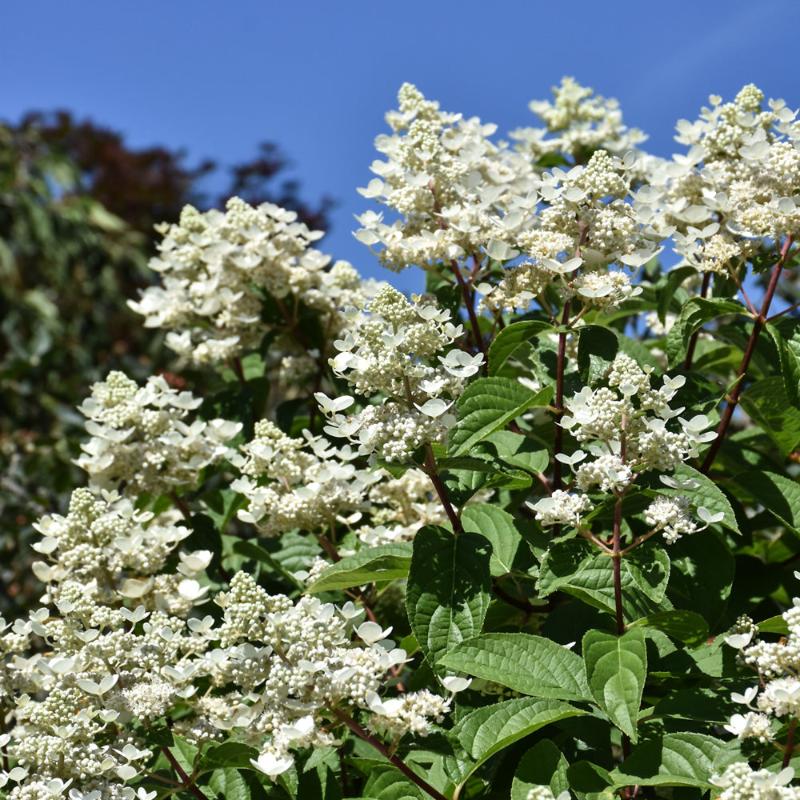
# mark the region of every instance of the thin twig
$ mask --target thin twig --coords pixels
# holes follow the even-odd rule
[[[184,770],[168,747],[162,745],[161,751],[165,756],[176,773],[182,781],[182,787],[188,791],[199,800],[210,800],[196,785],[191,777]]]
[[[561,318],[562,331],[558,335],[558,343],[556,373],[555,411],[554,453],[553,476],[552,484],[554,490],[562,489],[562,466],[557,457],[563,451],[563,431],[561,420],[564,414],[564,379],[566,358],[567,328],[569,321],[571,301],[566,299]]]
[[[451,260],[451,269],[461,290],[463,301],[467,311],[472,331],[472,337],[477,348],[484,356],[483,368],[485,372],[488,367],[488,360],[486,347],[480,330],[479,323],[474,306],[474,294],[464,279],[460,269],[456,260]]]
[[[175,491],[171,491],[170,497],[175,505],[180,511],[183,516],[187,520],[191,518],[192,514],[191,510],[185,500],[179,496]]]
[[[377,738],[367,731],[355,720],[337,709],[332,712],[338,720],[345,725],[357,736],[379,752],[404,775],[408,778],[435,800],[448,800],[445,796],[412,770],[408,765]]]
[[[231,363],[231,367],[241,385],[245,385],[246,381],[240,357],[237,356],[232,358]]]
[[[425,471],[428,475],[431,481],[448,518],[455,534],[460,534],[464,532],[463,526],[460,518],[449,498],[449,494],[438,472],[435,458],[431,446],[428,444],[425,449]]]
[[[800,308],[800,301],[797,302],[778,312],[767,319],[767,322],[771,322],[784,316],[799,308]]]
[[[695,350],[700,331],[698,328],[691,336],[687,347],[687,351],[684,363],[684,370],[691,370]],[[700,297],[704,298],[707,296],[710,286],[711,272],[705,272],[703,277],[701,286]]]
[[[793,242],[793,237],[788,235],[781,250],[779,259],[773,268],[763,300],[760,312],[754,321],[753,327],[733,387],[728,396],[726,406],[723,412],[717,431],[717,435],[707,453],[700,470],[704,474],[708,473],[722,445],[740,398],[748,368],[756,347],[759,336],[767,321],[769,309],[775,293],[781,273],[786,262]]]
[[[782,763],[782,768],[786,768],[790,763],[795,747],[795,736],[798,723],[798,719],[794,719],[790,722],[787,734],[787,739],[784,751]]]

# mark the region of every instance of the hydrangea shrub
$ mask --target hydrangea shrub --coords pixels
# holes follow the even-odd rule
[[[713,95],[696,120],[677,123],[680,152],[668,160],[647,153],[643,132],[626,127],[618,105],[565,78],[551,100],[530,103],[544,125],[496,137],[496,126],[449,112],[405,84],[380,136],[356,236],[389,270],[424,269],[425,293],[409,297],[314,248],[319,236],[282,208],[231,200],[225,212],[188,209],[168,228],[151,266],[161,279],[130,304],[178,357],[184,372],[153,376],[143,385],[116,371],[91,387],[81,407],[86,433],[76,464],[87,474],[65,513],[41,517],[33,572],[44,588],[38,610],[0,625],[0,796],[13,800],[152,800],[169,796],[237,800],[669,799],[788,800],[800,797],[794,771],[800,756],[800,607],[795,569],[800,553],[800,331],[792,296],[800,218],[800,124],[789,107],[748,85],[729,103]]]

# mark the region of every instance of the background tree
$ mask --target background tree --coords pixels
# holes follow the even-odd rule
[[[311,228],[326,229],[332,201],[327,197],[314,204],[301,200],[299,182],[285,176],[290,163],[275,144],[262,142],[254,159],[223,170],[210,158],[191,163],[184,150],[158,146],[137,149],[128,145],[122,133],[88,120],[79,120],[68,111],[33,111],[16,123],[0,122],[0,440],[0,531],[0,613],[10,598],[20,611],[26,605],[18,601],[29,573],[28,547],[19,548],[30,532],[31,516],[48,509],[64,509],[66,489],[76,480],[74,436],[79,421],[73,410],[88,385],[118,368],[138,377],[170,369],[171,356],[158,337],[145,330],[125,302],[153,281],[146,264],[155,251],[156,223],[176,221],[186,203],[223,206],[229,196],[238,192],[254,202],[275,202],[296,211]],[[208,197],[202,182],[221,171],[230,182],[221,193]]]

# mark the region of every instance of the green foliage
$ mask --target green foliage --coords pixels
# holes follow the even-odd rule
[[[472,533],[454,534],[441,528],[427,527],[420,530],[415,537],[406,593],[406,607],[411,628],[422,650],[433,665],[455,645],[480,633],[489,604],[491,547],[483,536]]]
[[[512,379],[500,377],[478,378],[472,382],[457,402],[458,421],[450,435],[450,451],[452,455],[461,455],[470,452],[471,448],[495,432],[506,426],[530,408],[547,405],[552,395],[552,388],[548,387],[538,392],[531,391]]]
[[[639,629],[632,629],[621,635],[611,634],[595,630],[587,632],[583,639],[582,648],[587,680],[594,700],[617,727],[633,741],[637,741],[638,718],[647,674],[647,656],[644,633]]]

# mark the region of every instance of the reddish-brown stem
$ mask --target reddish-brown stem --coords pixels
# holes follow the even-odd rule
[[[199,800],[208,800],[207,796],[196,785],[192,779],[181,766],[168,747],[162,745],[161,751],[165,756],[176,773],[182,782],[183,787]]]
[[[687,351],[684,363],[684,370],[691,370],[695,350],[699,334],[699,329],[691,335],[687,348]],[[707,296],[710,286],[711,272],[705,272],[703,276],[700,293],[699,297],[704,298]]]
[[[770,306],[776,290],[780,276],[789,254],[793,240],[793,236],[788,236],[785,241],[780,254],[780,258],[774,266],[765,293],[759,314],[755,318],[752,330],[732,389],[728,395],[726,404],[717,431],[717,435],[708,451],[701,467],[701,472],[707,475],[716,458],[729,428],[743,388],[745,378],[761,332],[766,323]]]
[[[390,751],[386,745],[366,730],[352,718],[340,711],[334,710],[334,716],[357,736],[383,755],[388,761],[404,775],[435,800],[449,800],[445,796],[412,770],[404,761]]]
[[[797,719],[793,719],[789,725],[782,763],[782,768],[789,766],[795,747],[795,738],[798,721]]]
[[[612,547],[613,579],[614,585],[615,611],[617,634],[622,635],[625,631],[623,608],[621,570],[622,553],[621,542],[622,507],[622,498],[620,495],[615,502],[614,513]]]
[[[767,319],[767,322],[771,322],[784,316],[796,310],[800,307],[800,301],[796,302],[781,311],[776,313]]]
[[[554,490],[561,489],[563,484],[562,477],[562,463],[556,458],[563,450],[563,429],[560,423],[564,413],[564,380],[566,357],[567,332],[566,327],[569,323],[571,301],[566,299],[560,322],[562,330],[558,335],[558,342],[556,372],[555,410],[554,457],[552,486]]]
[[[174,504],[178,508],[185,519],[190,519],[192,515],[190,508],[184,499],[178,496],[176,492],[172,491],[170,496]]]
[[[484,356],[484,361],[483,365],[484,371],[488,368],[487,352],[480,329],[478,320],[474,305],[474,296],[470,288],[464,279],[457,262],[454,259],[451,263],[451,269],[460,287],[464,304],[466,308],[469,319],[472,332],[472,337],[476,347]]]
[[[318,533],[317,538],[319,543],[323,549],[330,558],[335,563],[341,560],[341,557],[334,543],[323,533]]]
[[[448,518],[455,534],[461,534],[464,530],[459,516],[452,504],[446,487],[440,477],[436,464],[432,449],[430,445],[426,445],[425,451],[426,455],[425,462],[425,470],[431,481]]]
[[[241,359],[237,356],[231,359],[231,367],[237,378],[242,385],[246,385],[246,379],[243,370]]]

